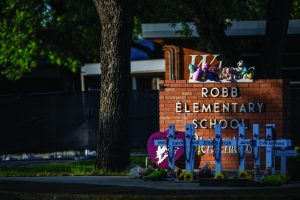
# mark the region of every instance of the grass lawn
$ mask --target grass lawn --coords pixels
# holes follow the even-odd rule
[[[64,163],[54,164],[36,164],[24,166],[12,166],[0,167],[0,176],[95,176],[108,175],[113,176],[126,175],[125,171],[116,172],[103,169],[96,169],[94,166],[94,160],[84,160],[82,161],[68,162]],[[135,156],[137,157],[131,157],[131,164],[136,164],[145,167],[145,157]]]

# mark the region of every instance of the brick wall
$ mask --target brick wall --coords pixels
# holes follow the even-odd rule
[[[176,130],[183,131],[185,124],[192,124],[195,118],[198,122],[205,118],[209,121],[201,124],[208,127],[206,129],[200,128],[196,129],[197,135],[205,139],[214,138],[214,129],[210,125],[209,120],[216,120],[218,121],[222,119],[230,122],[235,119],[239,121],[243,118],[248,126],[246,137],[248,138],[252,137],[252,124],[256,123],[261,124],[261,136],[265,136],[265,124],[272,123],[276,123],[276,132],[277,138],[285,137],[289,137],[289,97],[288,82],[284,80],[256,80],[251,83],[191,83],[185,80],[166,80],[160,82],[161,88],[159,97],[160,131],[166,130],[169,124],[175,124]],[[241,104],[249,105],[249,103],[265,103],[261,113],[256,105],[256,112],[232,112],[233,106],[229,112],[201,112],[201,107],[199,112],[193,112],[193,103],[199,103],[200,107],[203,104],[207,105],[217,103],[223,104],[224,103],[238,103],[237,111],[239,111]],[[206,97],[202,97],[202,87],[210,89],[215,87],[220,89],[225,87],[229,88],[236,87],[239,91],[239,96],[235,97],[224,97],[220,96],[215,98],[211,96]],[[222,160],[224,169],[238,169],[238,163],[237,154],[223,154]],[[233,129],[228,124],[228,128],[222,130],[223,139],[237,137],[237,129]],[[212,168],[214,163],[213,154],[207,153],[201,157],[201,161],[197,163],[201,166],[206,162],[210,162]],[[176,112],[176,103],[181,102],[181,107],[177,110],[183,112]],[[250,152],[246,158],[252,160]],[[248,167],[251,168],[252,162],[247,162]],[[187,104],[186,111],[192,112],[184,112],[185,108],[184,104]],[[223,121],[223,126],[227,125]]]

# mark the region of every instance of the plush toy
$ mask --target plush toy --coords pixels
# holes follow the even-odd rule
[[[219,81],[218,72],[217,74],[217,69],[218,68],[214,67],[207,73],[207,77],[206,78],[211,81]]]
[[[244,67],[245,69],[245,65],[243,60],[241,60],[237,62],[237,67],[232,69],[234,70],[234,78],[237,79],[241,79],[242,77],[242,71]]]
[[[202,72],[203,74],[201,78],[205,77],[204,78],[205,80],[209,72],[210,64],[206,63],[203,65],[202,66]]]
[[[220,79],[224,79],[230,81],[234,80],[234,74],[233,69],[228,67],[224,67],[221,74],[220,75]]]
[[[254,75],[254,72],[255,68],[253,67],[248,68],[247,70],[246,66],[242,71],[243,80],[244,79],[253,79]]]
[[[193,80],[195,81],[199,81],[204,77],[206,76],[206,72],[207,73],[210,66],[208,63],[205,63],[205,64],[200,67],[199,65],[197,68],[197,69],[193,75]]]
[[[189,64],[188,69],[189,67],[190,74],[189,79],[193,79],[193,75],[197,69],[193,64]]]

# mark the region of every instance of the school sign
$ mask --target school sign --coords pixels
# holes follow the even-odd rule
[[[159,108],[160,120],[160,131],[164,131],[168,129],[169,124],[175,124],[178,131],[185,131],[185,124],[193,124],[198,138],[211,139],[214,137],[214,128],[216,124],[220,124],[222,129],[224,139],[232,139],[238,137],[238,128],[239,124],[245,124],[247,128],[246,134],[252,135],[252,124],[275,124],[276,128],[276,139],[285,138],[289,137],[289,97],[288,82],[284,80],[277,80],[255,80],[251,82],[224,83],[212,82],[191,82],[187,80],[169,80],[161,81],[160,102]],[[224,154],[223,169],[235,169],[238,162],[236,155],[230,154]],[[200,167],[206,162],[214,161],[212,152],[207,149],[201,149],[202,153],[206,153],[201,158]],[[230,147],[223,147],[223,153],[230,153]],[[265,131],[262,126],[261,132]]]

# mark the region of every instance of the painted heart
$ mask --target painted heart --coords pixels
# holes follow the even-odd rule
[[[159,167],[165,169],[168,167],[168,154],[167,147],[165,146],[155,146],[154,144],[154,140],[167,139],[167,131],[165,132],[156,132],[151,135],[148,140],[147,145],[148,154],[149,154],[153,162]],[[181,157],[184,153],[184,147],[174,147],[175,153],[174,152],[175,161]],[[179,139],[183,139],[185,137],[185,133],[183,132],[176,132],[175,134],[175,138]]]

